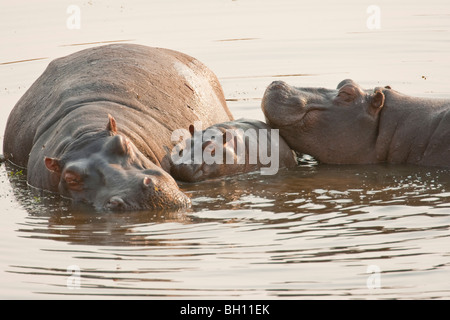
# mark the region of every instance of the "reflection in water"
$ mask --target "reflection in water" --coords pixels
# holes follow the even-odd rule
[[[449,177],[449,170],[442,169],[387,165],[367,166],[330,166],[323,165],[316,167],[301,167],[294,169],[281,171],[278,175],[269,177],[261,176],[257,173],[230,178],[225,181],[211,181],[190,186],[190,191],[194,197],[196,208],[200,210],[203,204],[207,202],[207,209],[214,202],[216,208],[223,205],[223,209],[268,207],[272,212],[293,212],[322,214],[336,211],[350,213],[356,213],[360,209],[377,204],[385,206],[399,205],[420,206],[430,201],[437,206],[446,204],[449,195],[444,191],[448,189]],[[208,201],[195,200],[198,193],[208,193]]]
[[[147,245],[145,238],[132,233],[131,226],[149,223],[155,223],[175,221],[180,222],[187,221],[186,212],[178,210],[168,211],[161,210],[157,211],[98,212],[90,207],[73,207],[70,200],[42,190],[38,190],[27,185],[25,171],[6,163],[9,179],[13,187],[15,197],[29,213],[26,224],[19,231],[28,233],[29,238],[47,238],[75,244],[106,245]]]
[[[181,186],[192,198],[193,208],[182,212],[148,212],[104,213],[74,210],[68,201],[55,196],[36,192],[27,188],[24,176],[8,166],[9,178],[14,187],[15,196],[30,214],[17,230],[21,237],[32,239],[49,239],[69,244],[71,247],[39,248],[51,255],[69,257],[81,266],[81,291],[70,291],[56,279],[67,276],[67,270],[43,263],[38,265],[28,264],[10,266],[9,273],[27,275],[47,275],[50,280],[39,284],[38,293],[59,295],[188,297],[233,296],[255,297],[261,295],[260,284],[264,282],[265,296],[293,297],[354,296],[367,294],[365,286],[365,267],[374,263],[382,265],[385,288],[382,297],[397,296],[399,292],[408,293],[412,286],[399,281],[401,275],[416,278],[416,274],[432,271],[442,275],[450,265],[448,261],[450,196],[449,171],[435,168],[387,165],[365,166],[333,166],[305,163],[297,168],[280,170],[277,176],[264,176],[254,173]],[[449,295],[449,290],[430,288],[430,294]],[[269,270],[281,264],[282,276]],[[336,281],[335,289],[330,290],[329,281]]]

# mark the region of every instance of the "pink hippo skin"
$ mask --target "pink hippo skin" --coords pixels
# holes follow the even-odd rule
[[[19,166],[27,168],[27,179],[31,186],[59,193],[63,196],[73,199],[74,203],[85,203],[99,210],[128,210],[182,208],[189,205],[189,199],[180,189],[170,174],[170,163],[166,150],[172,146],[171,135],[174,130],[186,127],[195,121],[201,121],[208,125],[233,119],[227,107],[221,87],[215,75],[204,65],[194,58],[172,50],[129,44],[114,44],[87,49],[53,61],[18,102],[9,116],[4,137],[4,154],[6,159]]]
[[[344,80],[338,84],[337,89],[311,88],[302,88],[294,87],[280,81],[273,82],[267,88],[262,101],[262,109],[269,125],[280,130],[280,134],[294,151],[311,155],[322,163],[337,164],[373,164],[378,163],[411,164],[429,166],[450,167],[450,100],[411,97],[392,90],[389,86],[366,90],[351,80]]]

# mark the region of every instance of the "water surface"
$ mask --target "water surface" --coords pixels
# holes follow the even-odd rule
[[[26,172],[3,163],[0,168],[0,297],[33,299],[76,298],[301,299],[450,299],[450,171],[442,169],[392,165],[362,166],[321,166],[305,156],[298,168],[280,171],[277,176],[262,176],[257,173],[180,186],[192,198],[192,209],[176,212],[93,213],[74,210],[65,199],[29,188],[26,184]],[[386,84],[409,95],[449,98],[448,72],[450,65],[450,7],[446,1],[420,1],[377,2],[382,12],[380,29],[367,29],[369,1],[357,1],[305,3],[301,1],[93,1],[81,2],[81,29],[71,30],[66,27],[68,1],[13,2],[0,5],[0,36],[4,44],[0,52],[0,136],[2,140],[7,116],[14,105],[52,59],[89,47],[114,42],[127,42],[170,48],[191,54],[208,65],[219,77],[234,116],[261,119],[260,100],[267,84],[280,79],[299,86],[335,87],[341,79],[351,78],[368,88]]]

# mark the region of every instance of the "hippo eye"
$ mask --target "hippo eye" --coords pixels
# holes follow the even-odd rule
[[[112,139],[109,146],[109,150],[113,153],[120,155],[125,155],[129,153],[129,143],[126,138],[123,137],[119,135],[115,135]]]
[[[346,92],[340,92],[338,96],[344,101],[349,102],[351,102],[354,98],[354,97]]]
[[[342,98],[347,101],[347,100],[352,99],[354,98],[355,94],[350,90],[343,90],[339,92],[338,96]]]
[[[357,94],[357,93],[354,87],[350,85],[346,85],[342,87],[341,87],[336,98],[338,102],[351,102],[356,98]]]

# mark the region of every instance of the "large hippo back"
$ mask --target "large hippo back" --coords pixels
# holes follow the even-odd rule
[[[172,50],[129,44],[115,44],[87,49],[52,61],[41,76],[18,102],[8,119],[4,142],[5,157],[17,165],[25,167],[33,144],[56,123],[71,113],[78,126],[86,127],[82,131],[90,130],[99,121],[103,127],[109,113],[115,118],[121,131],[128,136],[151,161],[167,170],[168,162],[163,161],[167,147],[171,146],[170,133],[177,128],[184,128],[198,119],[208,125],[233,119],[227,107],[221,87],[215,75],[199,61],[187,55]],[[97,108],[98,112],[84,111],[93,107]]]

